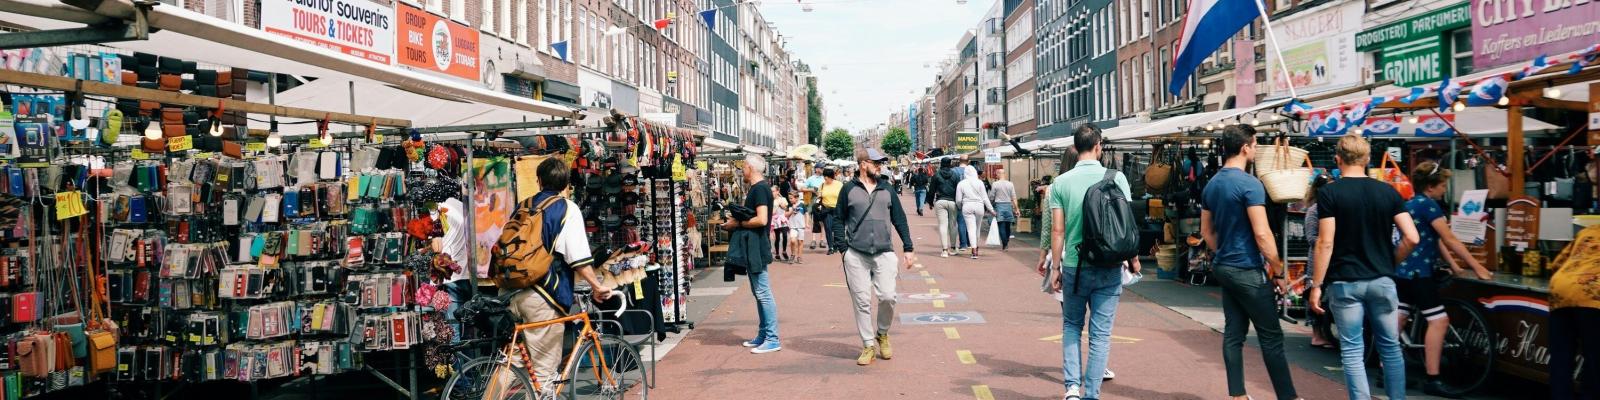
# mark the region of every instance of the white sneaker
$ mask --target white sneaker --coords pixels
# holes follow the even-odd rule
[[[947,251],[942,251],[941,253],[941,257],[944,258],[948,258],[950,255],[951,254]]]
[[[1068,388],[1066,393],[1063,398],[1063,400],[1081,400],[1081,393],[1078,385],[1073,385]]]
[[[1108,369],[1105,370],[1105,375],[1104,373],[1103,380],[1106,381],[1112,380],[1116,377],[1115,376],[1114,372],[1108,368]]]

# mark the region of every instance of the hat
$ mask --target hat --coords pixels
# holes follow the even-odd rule
[[[877,148],[866,148],[866,158],[871,161],[878,162],[882,162],[886,161],[890,159],[890,157]]]

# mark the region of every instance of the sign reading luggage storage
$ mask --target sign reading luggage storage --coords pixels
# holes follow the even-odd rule
[[[411,5],[398,2],[397,7],[400,17],[397,38],[397,51],[399,64],[442,73],[478,82],[480,74],[479,53],[480,39],[478,30],[437,16]]]
[[[262,0],[260,13],[261,29],[267,32],[287,37],[331,50],[383,64],[391,64],[395,45],[395,11],[388,6],[365,0]]]

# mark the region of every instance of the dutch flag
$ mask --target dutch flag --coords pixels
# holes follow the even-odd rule
[[[1173,75],[1169,85],[1169,92],[1175,95],[1179,94],[1198,66],[1211,54],[1224,44],[1227,39],[1251,23],[1260,14],[1258,0],[1190,0],[1190,6],[1185,16],[1179,44],[1174,53]]]

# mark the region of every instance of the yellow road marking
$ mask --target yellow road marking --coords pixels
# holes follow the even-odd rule
[[[972,388],[975,398],[979,400],[993,400],[994,398],[992,393],[987,385],[973,385]]]
[[[1111,335],[1111,343],[1120,344],[1133,344],[1141,341],[1144,339],[1115,335]],[[1059,334],[1038,339],[1041,341],[1047,341],[1057,343],[1062,343],[1064,336]]]
[[[931,275],[930,274],[928,271],[924,270],[925,271],[921,271],[920,270],[919,275],[926,277]]]
[[[975,364],[976,360],[970,351],[966,350],[958,350],[956,353],[959,359],[962,364]]]
[[[948,340],[949,339],[960,339],[960,336],[956,328],[952,327],[944,327],[944,332]]]
[[[933,278],[926,278],[925,281],[926,284],[932,285],[937,284],[936,280]]]
[[[933,294],[935,295],[940,294],[940,289],[935,288],[931,288],[930,290],[929,288],[929,294]]]
[[[942,300],[934,300],[933,299],[932,304],[934,308],[944,308],[945,306],[944,301]]]
[[[845,288],[847,287],[845,284],[839,283],[832,283],[828,284],[825,284],[822,286],[827,287]]]

